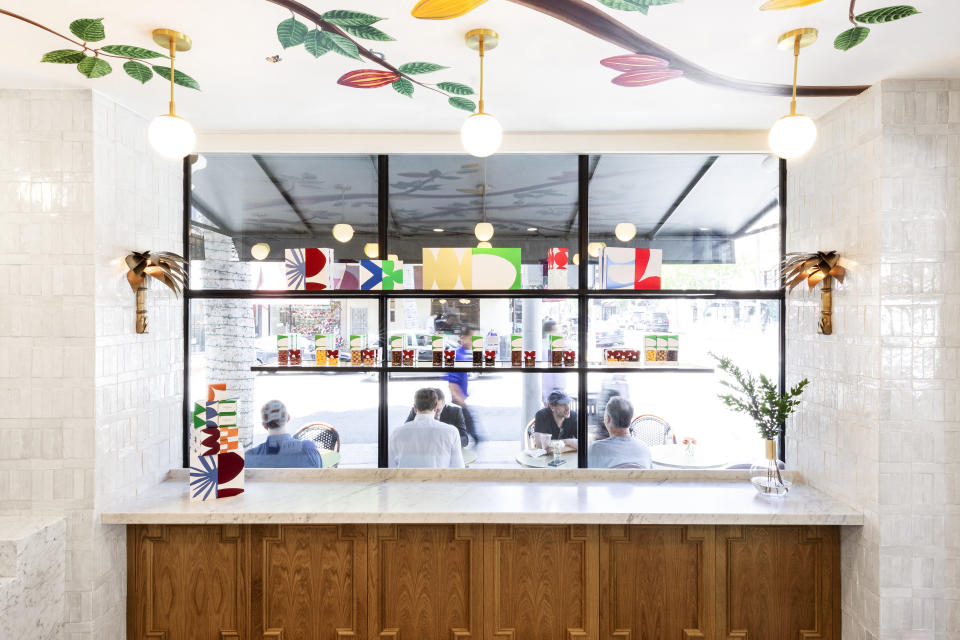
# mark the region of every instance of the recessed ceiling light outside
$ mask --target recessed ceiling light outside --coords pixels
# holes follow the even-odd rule
[[[444,231],[444,229],[440,228],[434,228],[433,231],[439,233],[445,232]]]
[[[536,227],[528,227],[527,230],[529,232],[535,232],[539,229]]]

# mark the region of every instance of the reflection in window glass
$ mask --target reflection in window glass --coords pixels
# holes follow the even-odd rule
[[[590,265],[596,265],[599,246],[662,249],[661,283],[663,289],[777,289],[776,269],[779,259],[779,182],[778,163],[769,156],[757,154],[707,155],[703,154],[606,155],[591,157],[590,208]],[[599,269],[592,268],[589,275],[592,288],[599,288]]]
[[[378,378],[376,373],[350,371],[350,335],[361,335],[367,347],[378,347],[377,300],[351,299],[318,300],[212,299],[190,301],[190,403],[206,401],[208,384],[226,383],[229,396],[238,399],[238,419],[241,443],[246,447],[261,444],[268,436],[261,424],[260,409],[269,400],[279,400],[286,406],[290,419],[288,430],[292,435],[313,422],[327,424],[334,433],[317,437],[318,444],[338,452],[339,462],[340,467],[377,467]],[[325,336],[328,348],[338,350],[338,364],[343,370],[326,373],[298,373],[296,364],[278,373],[263,368],[278,366],[278,335],[288,336],[290,349],[298,345],[302,366],[316,364],[315,337],[318,333]]]
[[[422,264],[422,248],[475,247],[484,239],[494,248],[520,248],[522,262],[521,287],[529,289],[546,288],[546,266],[548,248],[569,248],[569,258],[574,255],[578,241],[579,225],[578,192],[578,157],[574,155],[519,155],[499,154],[488,158],[457,155],[391,155],[389,162],[390,189],[389,250],[407,264]],[[577,287],[576,268],[567,269],[568,287]],[[490,223],[493,234],[490,238],[475,228],[481,222]]]
[[[723,467],[751,462],[764,456],[763,442],[750,418],[730,412],[716,396],[727,389],[721,385],[722,374],[713,370],[714,364],[709,352],[731,356],[739,367],[777,379],[778,374],[779,304],[776,300],[749,300],[674,299],[670,300],[595,300],[590,307],[591,361],[600,362],[603,348],[621,347],[642,349],[646,336],[667,334],[677,336],[679,347],[679,368],[707,369],[695,372],[636,372],[610,365],[610,373],[593,373],[588,376],[589,401],[588,432],[591,442],[608,436],[604,421],[604,408],[611,397],[620,396],[631,401],[633,417],[652,416],[660,419],[662,428],[653,420],[640,420],[630,434],[653,448],[653,467],[673,468],[687,466]],[[684,439],[697,441],[690,450],[696,457],[688,457]],[[659,364],[664,370],[672,365]]]
[[[191,198],[190,286],[194,289],[239,289],[282,290],[286,288],[284,276],[284,250],[288,248],[334,248],[334,260],[364,258],[364,244],[377,241],[377,157],[369,155],[349,156],[312,155],[206,154],[206,167],[193,171]],[[350,233],[334,238],[334,225],[348,225]]]

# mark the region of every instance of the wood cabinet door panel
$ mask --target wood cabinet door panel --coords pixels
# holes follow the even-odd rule
[[[286,640],[362,640],[367,636],[364,606],[366,599],[366,538],[364,525],[285,525],[251,526],[251,628],[255,638]]]
[[[836,527],[790,526],[717,527],[717,610],[721,638],[743,640],[774,638],[794,638],[798,640],[840,639],[839,594],[839,541]]]
[[[232,640],[245,637],[248,611],[245,528],[234,525],[215,526],[191,525],[138,525],[128,527],[130,565],[128,596],[128,634],[132,640]]]
[[[598,593],[598,529],[596,525],[550,526],[524,525],[486,525],[484,534],[485,590],[484,605],[485,637],[489,639],[518,640],[564,640],[597,639]]]
[[[650,526],[601,526],[600,549],[600,636],[602,640],[688,640],[713,637],[714,586],[714,528],[690,526]]]
[[[376,525],[369,528],[369,629],[371,639],[410,640],[477,640],[481,637],[482,581],[482,525]]]

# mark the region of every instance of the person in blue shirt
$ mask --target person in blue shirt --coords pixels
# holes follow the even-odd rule
[[[630,433],[629,426],[633,418],[633,406],[628,400],[620,396],[614,396],[607,402],[604,414],[604,423],[609,434],[608,438],[596,441],[588,448],[589,467],[610,468],[625,467],[650,469],[652,464],[651,451],[645,444],[633,438]]]
[[[286,431],[290,417],[284,404],[277,400],[271,400],[262,406],[262,423],[267,432],[267,439],[263,444],[245,450],[245,467],[250,468],[319,468],[323,466],[320,454],[314,442],[309,440],[296,440]]]
[[[457,405],[462,411],[465,424],[465,429],[468,435],[473,437],[475,442],[479,443],[481,439],[476,428],[476,423],[467,405],[468,389],[468,372],[451,372],[447,374],[447,379],[453,404]],[[459,345],[456,351],[456,361],[472,361],[472,342],[473,330],[464,327],[460,332]]]

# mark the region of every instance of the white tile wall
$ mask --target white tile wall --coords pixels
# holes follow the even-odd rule
[[[66,593],[63,638],[123,638],[125,572],[124,529],[99,526],[98,508],[113,498],[132,495],[159,481],[169,467],[180,465],[182,382],[182,305],[168,290],[153,286],[149,294],[150,334],[138,336],[134,330],[134,294],[123,279],[122,258],[132,249],[181,251],[181,165],[160,160],[146,147],[146,120],[92,91],[0,91],[0,244],[0,407],[0,513],[52,512],[67,516]]]
[[[884,82],[838,108],[819,121],[820,137],[812,154],[788,168],[788,252],[835,248],[858,264],[849,281],[834,293],[834,336],[816,335],[819,296],[795,294],[788,299],[787,381],[807,376],[812,382],[799,413],[788,428],[787,461],[802,470],[810,482],[863,508],[868,522],[860,531],[846,531],[842,542],[844,638],[920,638],[938,640],[960,637],[960,416],[958,411],[960,330],[953,323],[960,306],[960,80],[898,81]]]

